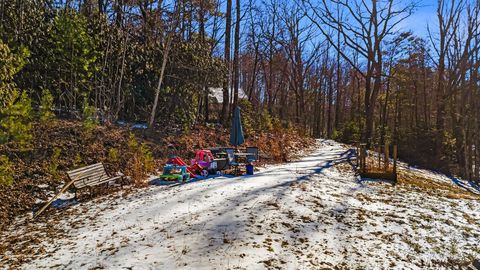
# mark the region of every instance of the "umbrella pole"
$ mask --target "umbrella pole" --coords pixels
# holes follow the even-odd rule
[[[239,167],[238,169],[239,165],[237,159],[235,156],[235,153],[239,152],[238,151],[238,145],[235,145],[234,156],[234,160],[236,164],[235,169],[235,175],[238,176],[239,174]]]

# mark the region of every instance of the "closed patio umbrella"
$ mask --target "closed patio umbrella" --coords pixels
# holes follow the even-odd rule
[[[232,124],[230,136],[230,141],[231,145],[235,146],[235,148],[240,145],[244,144],[244,138],[241,120],[240,109],[238,106],[235,109],[232,121]]]

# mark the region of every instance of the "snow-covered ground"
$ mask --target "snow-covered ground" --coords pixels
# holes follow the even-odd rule
[[[36,248],[31,261],[27,261],[20,266],[25,269],[161,269],[450,269],[454,264],[480,256],[480,204],[478,200],[450,199],[380,182],[362,181],[347,167],[352,151],[332,141],[319,141],[318,149],[296,162],[264,168],[253,176],[230,178],[221,177],[179,185],[163,185],[151,186],[123,196],[113,196],[79,204],[65,210],[75,212],[65,216],[52,226],[65,229],[65,235],[56,240],[31,242]],[[17,225],[0,236],[33,233],[31,226]],[[0,258],[7,269],[16,258],[7,250]]]

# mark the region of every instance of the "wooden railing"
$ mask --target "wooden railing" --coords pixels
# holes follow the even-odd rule
[[[362,177],[386,179],[396,181],[397,179],[397,145],[392,145],[392,153],[390,156],[390,146],[387,142],[385,145],[373,145],[371,149],[367,149],[367,144],[362,143],[357,145],[357,161],[360,174]]]

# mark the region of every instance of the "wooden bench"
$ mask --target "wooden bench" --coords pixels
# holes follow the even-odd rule
[[[98,163],[80,168],[66,172],[70,180],[71,185],[75,188],[75,197],[77,189],[82,189],[87,187],[91,189],[91,188],[95,186],[122,178],[122,176],[110,177],[107,173],[103,164],[101,163]]]
[[[112,181],[114,181],[122,178],[122,176],[110,177],[107,173],[103,164],[102,163],[98,163],[80,168],[66,172],[70,181],[62,188],[60,192],[49,201],[38,211],[34,214],[33,218],[37,217],[55,200],[64,192],[72,186],[74,187],[75,197],[77,196],[77,190],[88,187],[91,194],[91,188],[98,185]]]

